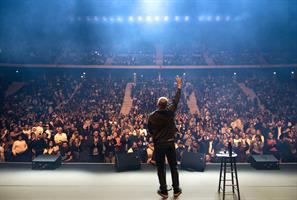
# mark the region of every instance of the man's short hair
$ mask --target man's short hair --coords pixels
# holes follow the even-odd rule
[[[166,108],[168,103],[168,99],[165,97],[160,97],[158,100],[157,104],[159,108],[164,109]]]

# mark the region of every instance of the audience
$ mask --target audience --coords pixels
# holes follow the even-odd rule
[[[115,76],[94,76],[79,78],[61,71],[59,75],[28,76],[24,87],[11,96],[6,97],[2,103],[0,121],[0,162],[17,161],[29,161],[41,154],[61,155],[63,162],[99,162],[114,163],[116,154],[133,152],[138,154],[143,163],[154,163],[152,136],[147,130],[147,121],[149,113],[155,110],[158,97],[166,96],[172,99],[176,88],[173,75],[155,77],[152,75],[140,76],[135,79],[132,90],[132,107],[129,114],[125,115],[120,113],[126,85],[133,78],[123,74],[119,77]],[[252,78],[248,76],[238,80],[234,78],[222,75],[218,76],[195,76],[194,74],[184,78],[185,84],[176,116],[177,133],[176,138],[177,157],[179,162],[185,151],[205,153],[207,162],[217,162],[216,153],[226,149],[230,140],[240,162],[248,162],[250,155],[273,154],[282,162],[290,162],[297,161],[296,140],[297,135],[296,114],[296,88],[293,84],[294,80],[281,81],[272,76],[270,78],[259,76]],[[237,84],[241,81],[256,92],[266,109],[261,109],[258,103],[249,99]],[[196,93],[199,112],[191,114],[187,102],[190,92]]]
[[[249,65],[272,64],[297,64],[296,53],[296,47],[289,49],[290,44],[285,43],[282,45],[288,48],[286,50],[278,49],[273,44],[268,44],[269,48],[261,49],[255,42],[233,41],[206,41],[198,41],[172,43],[162,42],[132,42],[118,41],[113,43],[109,41],[97,43],[91,43],[85,44],[78,41],[64,41],[55,45],[46,43],[44,40],[34,45],[28,42],[24,42],[13,45],[9,43],[1,42],[0,63],[29,64],[59,64],[68,65],[72,64],[81,65],[117,65],[128,66],[151,65],[177,66],[202,65]],[[238,42],[242,43],[239,46]]]

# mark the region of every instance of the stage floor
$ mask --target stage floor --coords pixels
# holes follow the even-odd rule
[[[161,199],[156,193],[158,186],[157,176],[154,167],[146,165],[139,171],[123,172],[119,173],[114,171],[114,168],[110,165],[98,164],[70,164],[64,165],[60,168],[52,171],[48,170],[39,171],[35,170],[31,170],[31,165],[27,164],[16,165],[15,164],[0,164],[0,200],[94,200],[148,200]],[[263,171],[256,170],[247,165],[240,165],[238,173],[242,200],[297,200],[297,165],[281,165],[281,170]],[[217,192],[219,173],[219,165],[208,165],[205,172],[196,172],[180,171],[180,182],[184,193],[177,199],[182,200],[218,200],[223,198]],[[168,185],[171,185],[171,178],[168,172],[167,177]],[[237,199],[232,194],[227,196],[226,200],[231,199]],[[169,199],[173,199],[171,191]]]

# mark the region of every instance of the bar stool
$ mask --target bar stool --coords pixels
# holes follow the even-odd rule
[[[240,200],[240,194],[238,180],[237,169],[236,162],[237,154],[233,153],[232,154],[230,157],[228,153],[221,152],[215,155],[219,158],[220,158],[221,162],[220,169],[220,175],[219,180],[218,193],[223,192],[223,200],[225,200],[226,186],[231,186],[232,188],[232,192],[235,193],[235,189],[237,190],[238,200]],[[229,173],[230,173],[231,177],[231,179],[226,179],[226,174]],[[226,184],[226,182],[231,182],[231,184]],[[223,183],[223,187],[221,187],[222,181]],[[235,182],[234,180],[235,177]]]

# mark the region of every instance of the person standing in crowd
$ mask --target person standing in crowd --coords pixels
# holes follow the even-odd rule
[[[157,192],[160,196],[164,198],[168,198],[168,193],[166,181],[166,173],[165,157],[167,157],[171,172],[174,194],[175,198],[179,196],[182,192],[179,186],[179,177],[177,167],[177,159],[175,147],[175,135],[177,131],[175,123],[175,113],[181,95],[182,81],[181,77],[176,77],[177,85],[177,91],[174,99],[173,100],[172,104],[168,106],[168,99],[165,97],[160,97],[157,103],[158,109],[149,115],[148,123],[148,127],[149,131],[152,135],[155,148],[156,163],[157,167],[159,182],[160,186]]]
[[[108,163],[115,163],[115,150],[116,140],[111,136],[107,136],[105,143],[104,141],[105,151],[105,162]]]
[[[93,162],[102,162],[103,160],[103,153],[102,155],[103,147],[102,140],[100,136],[98,131],[94,131],[93,136],[91,140],[90,149],[90,160]]]
[[[256,135],[254,139],[253,141],[252,139],[251,148],[251,154],[254,155],[262,155],[263,153],[264,142],[261,137],[260,135]]]

